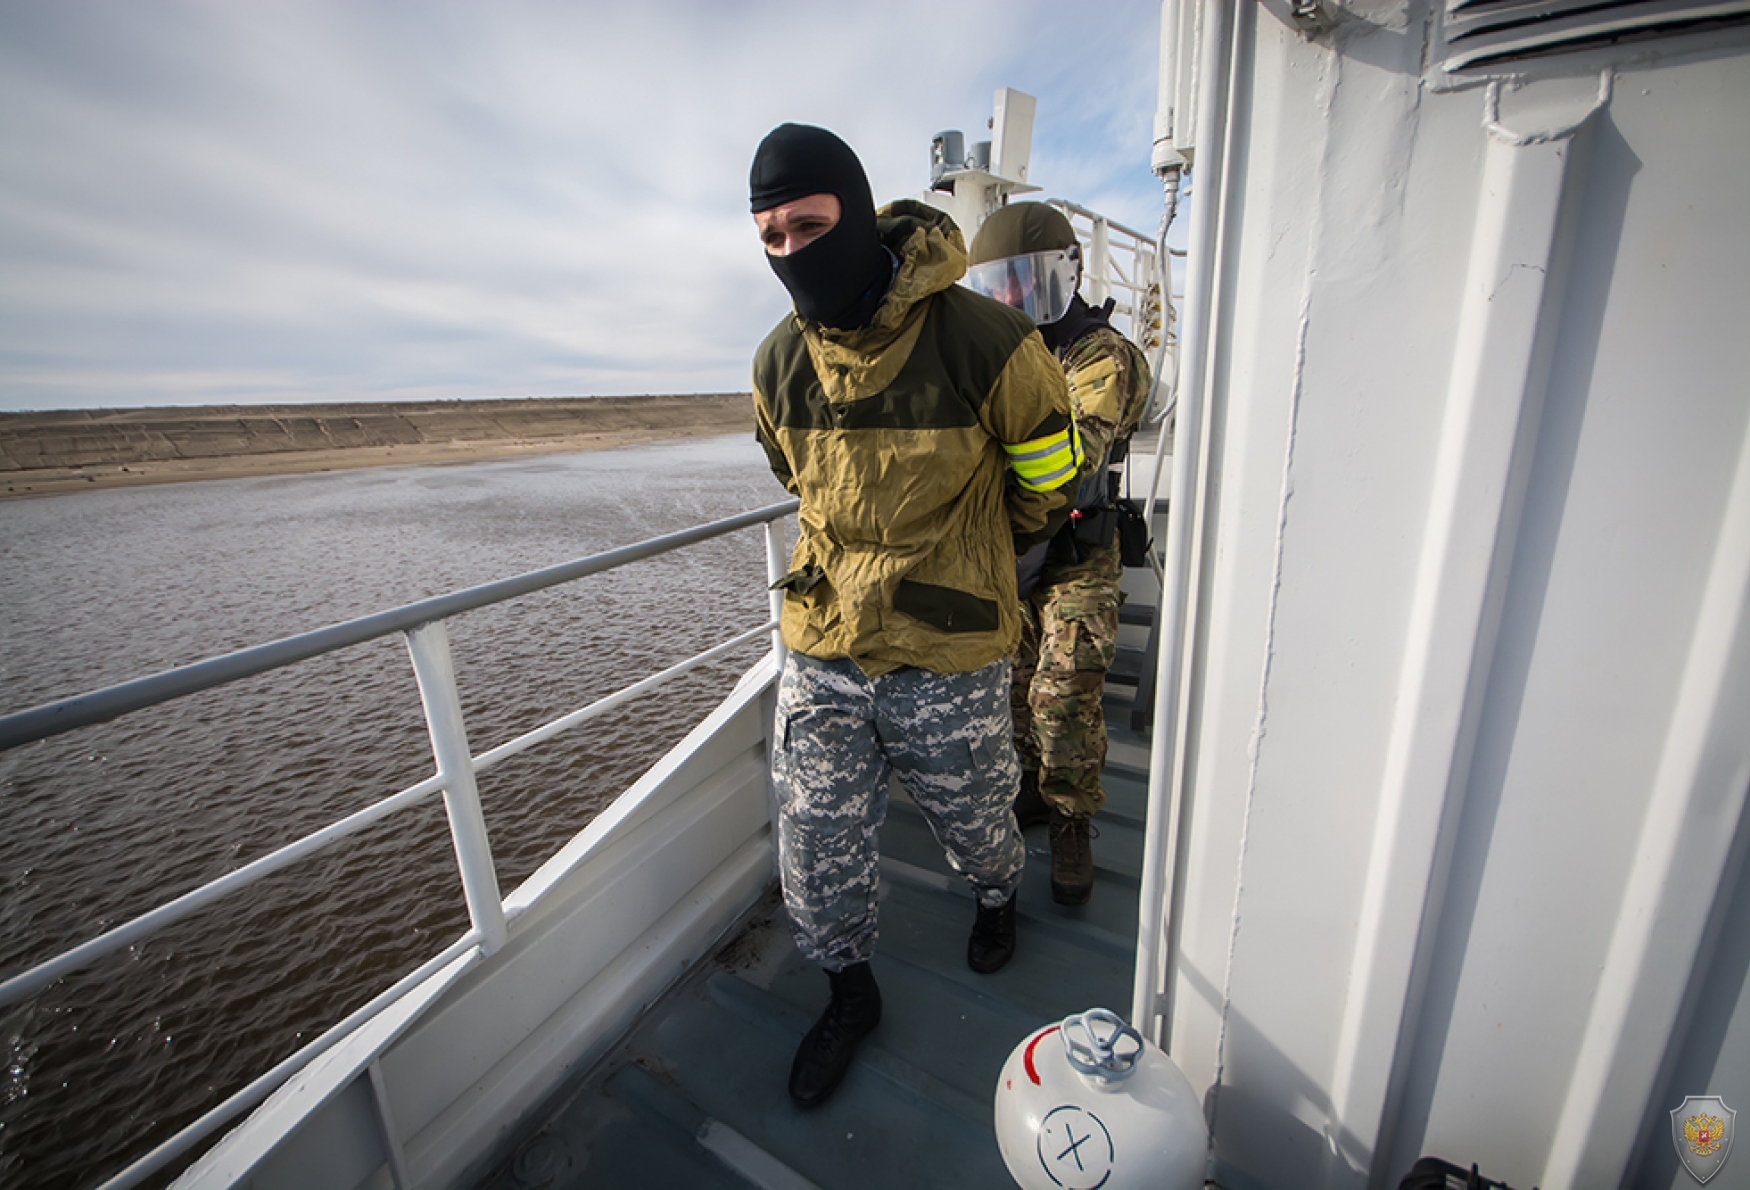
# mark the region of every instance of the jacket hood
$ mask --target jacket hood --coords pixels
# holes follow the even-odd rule
[[[961,230],[946,213],[916,200],[902,199],[877,211],[877,228],[885,245],[897,255],[900,264],[886,300],[878,310],[872,324],[878,330],[900,325],[908,311],[920,301],[955,284],[967,271],[967,250]]]

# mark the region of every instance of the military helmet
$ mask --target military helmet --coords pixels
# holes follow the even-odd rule
[[[1048,204],[1030,202],[1004,206],[988,218],[974,237],[969,253],[970,265],[965,279],[969,288],[1026,312],[1038,326],[1053,323],[1065,317],[1080,279],[1080,248],[1068,218]]]
[[[1054,250],[1077,248],[1078,242],[1069,219],[1055,207],[1039,202],[1020,202],[1002,207],[985,220],[974,237],[969,250],[969,263],[975,266],[1004,258]]]

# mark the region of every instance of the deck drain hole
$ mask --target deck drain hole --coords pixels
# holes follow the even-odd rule
[[[566,1166],[566,1148],[562,1141],[550,1135],[543,1134],[530,1139],[517,1152],[512,1165],[512,1174],[518,1183],[529,1186],[536,1186],[548,1183]]]

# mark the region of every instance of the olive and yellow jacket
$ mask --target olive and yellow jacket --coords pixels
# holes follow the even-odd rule
[[[1080,461],[1063,370],[1021,312],[954,284],[966,271],[965,241],[950,218],[925,204],[903,199],[878,211],[878,230],[899,263],[889,292],[868,326],[845,332],[787,315],[756,352],[753,374],[757,435],[780,482],[802,500],[792,569],[776,586],[786,590],[781,624],[785,645],[811,657],[853,659],[871,677],[908,665],[943,672],[970,672],[1011,653],[1020,633],[1014,562],[1019,549],[1050,536],[1066,515]]]

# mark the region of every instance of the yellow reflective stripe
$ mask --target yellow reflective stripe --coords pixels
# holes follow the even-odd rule
[[[1083,458],[1078,432],[1073,421],[1064,430],[1015,445],[1003,444],[1012,468],[1023,487],[1036,491],[1054,490],[1073,479],[1080,468]]]

